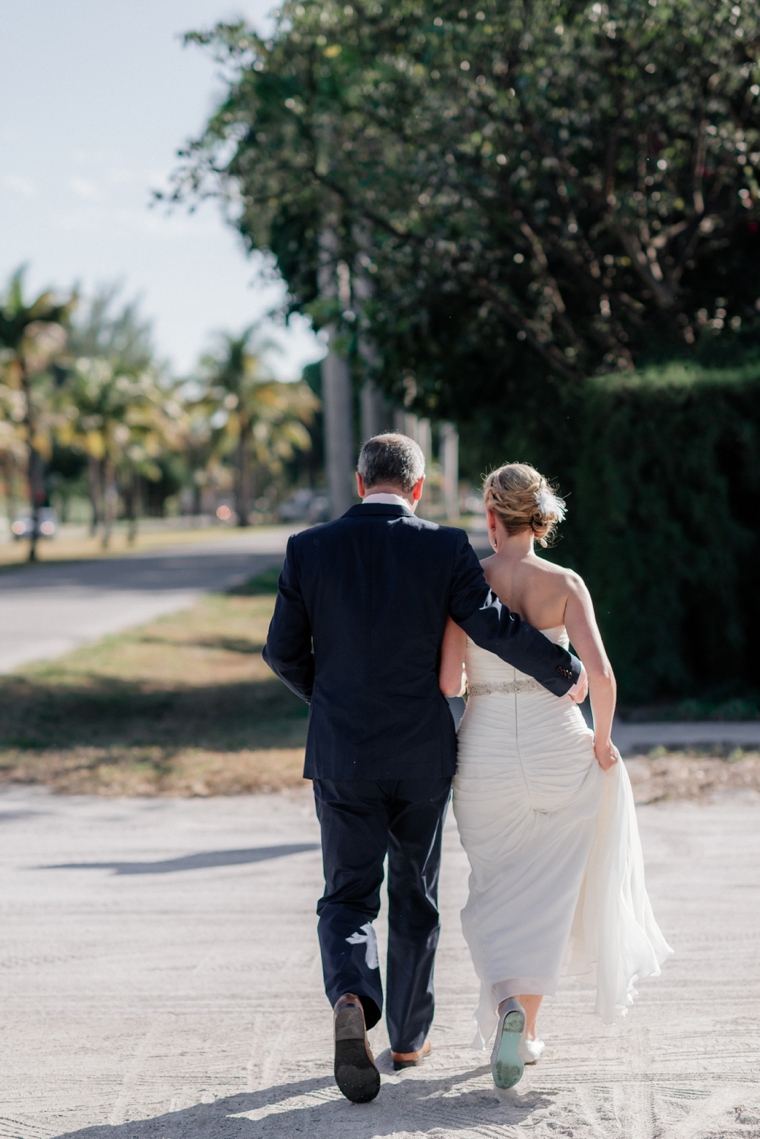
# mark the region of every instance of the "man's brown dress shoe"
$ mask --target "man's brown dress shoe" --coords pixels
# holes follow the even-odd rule
[[[334,1067],[335,1080],[343,1095],[354,1103],[365,1103],[375,1099],[380,1089],[380,1075],[373,1058],[367,1037],[364,1014],[360,999],[353,994],[345,994],[337,1002],[334,1009],[335,1060]]]
[[[394,1070],[401,1070],[405,1068],[417,1066],[423,1062],[430,1054],[432,1047],[429,1040],[426,1040],[421,1049],[416,1052],[410,1053],[397,1053],[392,1051],[391,1054]]]

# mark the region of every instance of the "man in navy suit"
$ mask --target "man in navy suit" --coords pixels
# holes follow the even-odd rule
[[[366,442],[359,458],[357,484],[362,502],[334,521],[290,537],[264,656],[269,667],[310,706],[304,777],[312,779],[321,832],[326,889],[318,905],[318,928],[326,992],[334,1011],[336,1082],[345,1096],[357,1103],[375,1098],[381,1083],[365,1034],[381,1017],[383,1001],[374,920],[379,910],[384,858],[388,856],[389,925],[386,1016],[395,1068],[416,1064],[431,1050],[426,1037],[434,1015],[433,966],[439,931],[437,892],[443,824],[456,762],[456,737],[451,713],[437,681],[440,648],[448,615],[477,643],[531,676],[557,696],[585,697],[585,673],[579,661],[505,608],[488,588],[476,555],[463,531],[420,520],[414,514],[424,486],[424,456],[416,443],[404,435],[383,435]]]

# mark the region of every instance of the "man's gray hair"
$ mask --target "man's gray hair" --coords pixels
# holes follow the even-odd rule
[[[425,473],[425,462],[422,450],[414,440],[402,434],[384,434],[372,438],[363,445],[358,462],[358,471],[361,475],[368,490],[375,486],[389,484],[400,487],[405,493],[409,493],[417,482]]]

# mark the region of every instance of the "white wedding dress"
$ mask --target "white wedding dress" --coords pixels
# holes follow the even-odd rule
[[[605,774],[595,760],[592,733],[570,697],[556,698],[534,680],[467,640],[466,665],[470,695],[460,729],[453,804],[461,840],[471,865],[469,898],[462,914],[463,929],[481,985],[475,1046],[484,1047],[496,1027],[499,1001],[522,993],[553,995],[561,973],[584,974],[596,985],[596,1012],[609,1024],[632,1003],[637,979],[659,974],[661,961],[671,952],[655,922],[645,888],[642,855],[629,777],[622,762]],[[564,627],[542,630],[548,638],[567,647],[569,642]]]

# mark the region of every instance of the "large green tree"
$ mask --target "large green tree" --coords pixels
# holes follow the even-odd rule
[[[760,287],[760,244],[757,170],[760,165],[760,12],[757,1],[705,0],[477,0],[352,1],[306,0],[282,6],[272,37],[264,41],[242,22],[189,36],[214,51],[227,68],[228,94],[178,168],[175,199],[220,195],[250,248],[270,251],[288,286],[290,310],[310,312],[317,325],[340,320],[349,350],[362,336],[376,347],[362,356],[386,389],[439,413],[467,417],[476,407],[502,400],[525,377],[550,375],[568,382],[592,372],[631,368],[649,354],[690,354],[712,344],[757,336]],[[335,268],[343,261],[355,285],[349,306],[319,296],[319,265]]]

